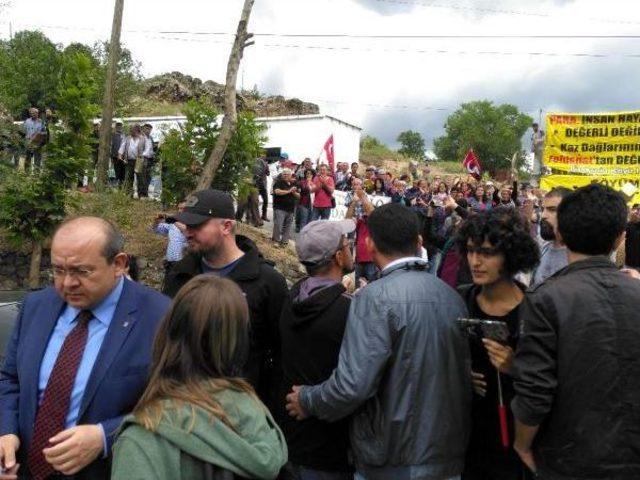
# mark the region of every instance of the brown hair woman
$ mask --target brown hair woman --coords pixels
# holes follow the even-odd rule
[[[247,303],[240,288],[232,281],[210,275],[201,275],[191,280],[179,291],[156,336],[149,384],[132,414],[126,418],[114,449],[112,480],[152,478],[157,479],[201,479],[216,478],[214,472],[228,471],[242,478],[274,479],[287,459],[285,439],[267,409],[260,401],[250,385],[239,377],[248,355],[249,343],[248,334],[249,320]]]

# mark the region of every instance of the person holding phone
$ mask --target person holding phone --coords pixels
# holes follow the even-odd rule
[[[463,480],[520,480],[528,474],[515,451],[510,447],[504,448],[498,405],[508,405],[514,396],[511,366],[520,328],[518,319],[519,307],[524,298],[525,286],[514,280],[515,274],[533,269],[539,261],[539,251],[536,243],[528,232],[528,222],[518,213],[511,209],[500,208],[490,211],[471,215],[461,227],[457,239],[458,247],[462,256],[466,256],[472,274],[473,284],[459,287],[458,291],[464,299],[471,318],[505,322],[508,329],[508,339],[505,344],[488,338],[480,327],[473,332],[477,335],[469,335],[472,364],[472,373],[475,393],[472,405],[472,427]],[[507,411],[506,420],[509,441],[513,439],[513,415]]]

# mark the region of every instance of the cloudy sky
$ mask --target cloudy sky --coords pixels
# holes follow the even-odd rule
[[[398,132],[408,129],[419,130],[429,142],[443,133],[445,118],[463,102],[486,99],[499,103],[510,102],[537,119],[541,110],[591,112],[640,108],[640,3],[636,0],[347,0],[256,0],[249,29],[256,34],[256,45],[246,51],[238,83],[271,94],[279,94],[319,103],[322,112],[362,125],[365,131],[393,145]],[[122,41],[142,64],[143,73],[148,76],[174,70],[223,83],[230,44],[242,6],[242,0],[126,0]],[[23,29],[39,29],[61,44],[77,41],[88,43],[108,38],[112,19],[113,0],[14,0],[0,15],[0,38],[9,38],[9,21],[14,32]]]

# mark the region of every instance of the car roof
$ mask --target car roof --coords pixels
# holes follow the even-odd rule
[[[7,291],[0,290],[0,307],[9,304],[13,304],[19,302],[26,296],[27,292],[23,290],[5,290]]]

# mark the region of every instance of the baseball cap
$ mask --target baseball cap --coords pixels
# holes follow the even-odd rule
[[[212,218],[229,219],[235,219],[235,214],[233,200],[229,194],[220,190],[210,189],[204,189],[196,192],[188,196],[185,201],[185,209],[167,220],[180,222],[187,226],[195,227]]]
[[[339,248],[342,236],[351,233],[355,230],[355,222],[351,219],[338,221],[316,220],[306,225],[300,232],[296,244],[296,250],[300,261],[303,265],[308,266],[321,265],[329,261]]]

